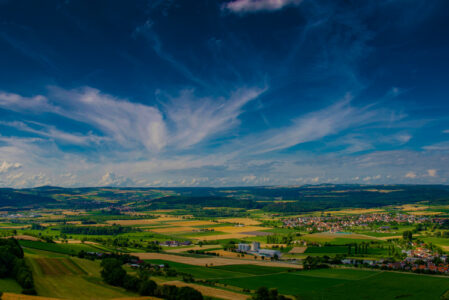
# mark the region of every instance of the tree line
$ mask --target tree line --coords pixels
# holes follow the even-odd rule
[[[138,271],[138,276],[127,274],[126,270],[122,268],[123,262],[116,258],[107,258],[102,260],[101,264],[102,268],[101,275],[105,282],[111,285],[124,287],[127,290],[139,293],[142,296],[154,296],[170,300],[176,300],[180,299],[187,300],[203,300],[202,294],[198,291],[190,287],[178,287],[170,285],[157,285],[157,283],[149,278],[148,273],[143,270]]]
[[[11,238],[9,239],[0,239],[0,278],[14,278],[19,284],[23,289],[22,293],[25,294],[36,295],[32,273],[30,269],[25,262],[24,257],[24,253],[17,240]]]
[[[68,225],[64,226],[61,226],[59,229],[62,234],[72,234],[95,235],[115,235],[137,231],[137,229],[129,227],[125,227],[120,225],[104,226],[79,226]]]

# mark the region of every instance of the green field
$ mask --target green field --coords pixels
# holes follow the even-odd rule
[[[92,251],[94,252],[99,250],[87,244],[64,244],[48,243],[35,241],[21,240],[19,242],[22,247],[41,250],[71,255],[72,254],[76,255],[80,250],[88,251]]]
[[[449,289],[449,278],[444,278],[411,274],[375,271],[339,269],[325,269],[323,270],[303,271],[291,273],[285,273],[259,276],[255,275],[242,278],[226,279],[220,280],[220,283],[253,289],[263,286],[271,288],[278,288],[281,293],[291,295],[297,295],[301,299],[403,299],[439,299],[444,292]]]
[[[209,279],[214,280],[226,278],[238,278],[256,274],[260,275],[264,275],[278,273],[282,273],[287,272],[288,268],[274,267],[267,267],[252,265],[234,265],[214,267],[210,267],[208,268],[200,266],[196,266],[173,262],[161,260],[149,260],[149,262],[157,264],[168,264],[172,268],[178,271],[190,274],[196,278],[201,279]]]
[[[44,251],[39,251],[39,254],[27,254],[26,258],[32,269],[34,279],[37,292],[39,296],[54,297],[69,299],[103,299],[125,297],[135,296],[135,294],[128,292],[121,288],[111,286],[103,282],[100,275],[100,262],[66,256],[54,257],[50,252],[48,257]]]
[[[20,293],[22,292],[22,288],[21,287],[14,279],[10,278],[1,278],[0,281],[0,291],[3,292]]]
[[[343,254],[348,252],[348,247],[344,246],[325,246],[321,247],[308,247],[305,252],[305,253],[309,254],[310,253],[324,253],[339,254]]]

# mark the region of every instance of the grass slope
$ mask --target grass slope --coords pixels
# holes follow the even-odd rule
[[[121,288],[111,286],[106,284],[101,280],[100,271],[101,269],[99,261],[93,261],[65,256],[56,257],[51,253],[47,256],[45,251],[40,250],[35,254],[27,253],[26,258],[32,269],[34,279],[37,292],[39,296],[72,299],[106,299],[135,296],[135,294],[128,292]]]
[[[19,293],[19,295],[22,291],[22,289],[21,287],[14,279],[10,278],[3,278],[1,279],[0,280],[0,291],[2,292]]]

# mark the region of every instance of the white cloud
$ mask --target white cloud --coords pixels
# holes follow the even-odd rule
[[[160,151],[166,144],[166,130],[162,115],[157,108],[116,98],[106,94],[102,94],[99,90],[87,87],[73,90],[68,90],[52,87],[51,92],[52,104],[45,96],[37,96],[29,98],[14,94],[0,93],[0,107],[18,111],[31,110],[35,112],[50,112],[91,125],[105,134],[124,147],[136,147],[136,145],[143,145],[150,151]],[[36,131],[37,134],[56,137],[77,143],[82,142],[83,138],[72,134],[62,132],[49,126],[47,131]],[[22,129],[26,131],[32,131],[32,129],[21,124]]]
[[[411,172],[406,173],[405,178],[413,179],[417,178],[417,176],[415,172],[409,171]]]
[[[3,161],[0,165],[0,174],[5,173],[7,173],[13,170],[16,170],[21,168],[22,166],[21,164],[16,162],[14,163],[9,162],[5,161]]]
[[[412,137],[410,134],[398,134],[396,137],[396,138],[400,143],[404,144],[410,141]]]
[[[106,138],[94,135],[90,133],[84,135],[82,134],[70,133],[59,130],[53,126],[35,122],[28,122],[39,127],[40,128],[34,128],[24,122],[17,121],[11,122],[4,122],[0,121],[1,125],[9,126],[20,130],[26,132],[33,133],[40,136],[61,141],[66,143],[78,145],[86,145],[90,143],[98,144],[102,141],[106,140]]]
[[[445,130],[444,130],[441,132],[449,134],[449,129]]]
[[[20,111],[24,110],[29,111],[43,111],[47,110],[52,106],[48,102],[47,98],[41,95],[39,95],[32,97],[24,97],[17,94],[1,92],[0,90],[0,106],[14,111]]]
[[[433,151],[440,151],[449,150],[449,141],[447,141],[438,143],[432,145],[424,146],[423,149]]]
[[[437,170],[435,169],[428,169],[427,172],[428,176],[432,177],[436,177],[437,175]]]
[[[367,176],[362,179],[363,181],[368,182],[373,180],[377,180],[381,179],[381,175],[376,175],[374,176]]]
[[[242,182],[248,183],[253,182],[255,182],[257,178],[255,175],[247,175],[242,178]]]
[[[193,91],[183,91],[178,98],[171,98],[169,104],[165,106],[167,119],[174,124],[175,129],[170,142],[181,148],[187,148],[200,142],[213,135],[224,132],[239,124],[238,116],[242,113],[243,106],[257,98],[266,89],[252,88],[242,88],[232,93],[229,99],[220,98],[216,99],[208,98],[201,98],[199,99],[194,96]]]
[[[274,11],[279,10],[287,6],[292,5],[296,6],[300,4],[303,0],[235,0],[225,4],[224,7],[229,10],[236,13],[244,13],[262,11]]]
[[[115,174],[111,172],[106,172],[98,183],[99,186],[130,186],[134,185],[134,181],[129,178],[122,176],[118,176]]]
[[[391,121],[391,116],[387,116],[385,111],[367,108],[358,108],[350,105],[352,96],[348,93],[343,99],[333,105],[317,111],[306,114],[293,120],[290,126],[276,129],[265,132],[259,137],[257,141],[250,141],[246,143],[253,146],[255,153],[263,153],[287,148],[304,143],[317,140],[330,135],[336,134],[350,127],[354,128],[369,124],[378,124]]]
[[[93,126],[96,130],[101,132],[103,136],[96,135],[90,132],[86,134],[65,132],[52,126],[35,122],[2,122],[3,125],[10,126],[20,130],[63,142],[80,145],[95,144],[102,142],[119,144],[123,149],[139,149],[140,146],[152,152],[159,152],[168,147],[181,149],[190,147],[212,137],[226,132],[240,123],[238,117],[243,111],[244,106],[258,97],[266,89],[260,88],[241,88],[232,92],[229,98],[220,97],[216,98],[209,97],[199,98],[194,95],[193,91],[185,90],[176,98],[169,98],[162,113],[157,107],[128,101],[105,94],[96,89],[87,87],[73,90],[66,90],[52,86],[50,90],[51,103],[43,96],[27,98],[14,94],[0,94],[0,101],[0,106],[8,109],[22,111],[31,109],[35,112],[49,112]],[[30,101],[30,105],[22,105]]]
[[[68,91],[57,88],[52,88],[52,94],[58,102],[60,109],[60,113],[66,117],[90,124],[111,137],[119,144],[126,147],[134,146],[142,144],[150,151],[158,151],[165,147],[167,142],[166,137],[166,129],[162,114],[157,108],[116,98],[107,94],[103,94],[98,90],[90,88],[86,88]]]

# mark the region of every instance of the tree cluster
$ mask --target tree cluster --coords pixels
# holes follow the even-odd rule
[[[148,278],[148,273],[140,269],[139,276],[130,275],[122,268],[123,262],[116,258],[107,258],[102,260],[101,266],[103,267],[101,274],[102,277],[105,282],[111,285],[124,287],[127,290],[139,293],[142,296],[154,296],[170,300],[202,300],[203,298],[202,294],[193,288],[187,287],[183,287],[179,288],[175,286],[163,285],[158,286],[154,281]]]
[[[60,228],[60,232],[64,234],[73,234],[96,235],[116,235],[136,231],[136,229],[130,227],[126,227],[118,225],[108,226],[77,226],[67,225]]]
[[[288,300],[288,298],[284,296],[279,294],[277,289],[270,289],[270,290],[265,287],[260,287],[253,296],[252,299],[255,300]]]
[[[27,294],[36,294],[34,286],[34,282],[31,270],[25,262],[24,257],[23,251],[16,239],[10,239],[0,239],[0,278],[10,277],[15,279],[23,289],[22,293]]]

